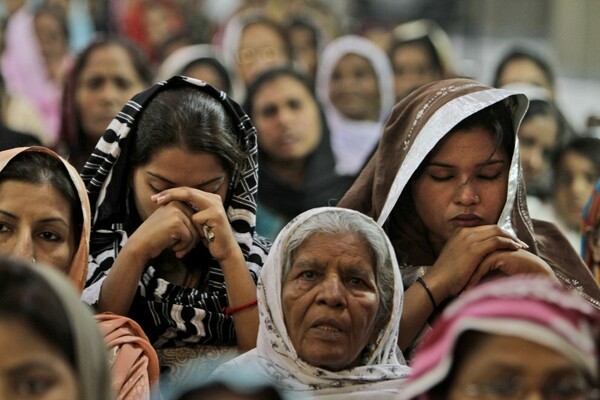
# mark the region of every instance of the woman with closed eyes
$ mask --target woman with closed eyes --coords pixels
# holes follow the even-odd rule
[[[528,214],[518,152],[516,133],[527,104],[527,97],[505,90],[489,88],[473,80],[452,79],[426,85],[414,91],[395,107],[387,123],[378,149],[357,180],[338,205],[359,210],[374,218],[386,231],[394,245],[407,289],[399,342],[402,349],[411,345],[430,319],[439,313],[449,301],[482,280],[503,275],[528,274],[548,275],[577,290],[581,296],[600,307],[600,289],[579,257],[553,224],[531,219]]]

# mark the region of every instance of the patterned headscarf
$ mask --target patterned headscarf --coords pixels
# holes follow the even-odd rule
[[[84,184],[75,168],[71,164],[55,153],[47,148],[35,146],[33,147],[23,147],[7,150],[0,152],[0,172],[7,166],[14,157],[24,152],[39,152],[47,154],[60,160],[64,166],[73,185],[77,192],[81,206],[82,219],[83,223],[80,236],[78,241],[79,245],[73,257],[67,274],[78,291],[81,292],[84,286],[87,272],[87,261],[89,244],[90,226],[91,217],[90,210],[90,206]]]
[[[598,379],[599,369],[598,360],[600,348],[600,312],[591,305],[552,279],[545,277],[520,275],[495,280],[481,285],[466,293],[449,306],[429,330],[410,365],[414,369],[402,394],[401,399],[426,399],[429,391],[443,381],[450,374],[454,361],[454,351],[461,336],[468,331],[476,331],[493,335],[512,336],[536,343],[549,348],[563,355],[577,365],[593,379]]]
[[[373,399],[395,398],[403,386],[403,381],[409,370],[397,345],[400,317],[402,311],[403,289],[398,266],[393,255],[393,250],[383,231],[381,237],[385,240],[389,254],[389,259],[385,266],[392,269],[394,278],[394,292],[390,319],[380,333],[373,349],[363,365],[335,372],[313,366],[300,359],[292,343],[285,324],[281,299],[283,275],[282,266],[288,240],[294,231],[312,217],[321,213],[338,212],[355,214],[376,224],[369,218],[354,211],[330,207],[322,207],[306,211],[288,223],[278,236],[262,271],[258,287],[258,304],[260,321],[257,348],[227,363],[215,372],[217,376],[221,374],[233,374],[249,366],[253,366],[265,378],[294,397],[312,397],[332,399],[364,398],[367,396]]]
[[[90,269],[83,299],[92,305],[97,302],[100,288],[119,250],[127,239],[123,224],[127,216],[127,195],[131,170],[130,156],[137,131],[137,124],[145,108],[160,91],[179,87],[190,87],[209,95],[220,102],[235,128],[234,134],[245,157],[232,173],[231,184],[227,194],[228,202],[226,212],[237,242],[241,249],[250,272],[256,281],[270,244],[255,234],[256,195],[258,178],[256,131],[243,109],[225,94],[202,81],[186,77],[176,76],[166,81],[162,81],[133,97],[110,124],[82,171],[82,178],[86,185],[92,207],[93,228],[90,252]],[[153,268],[149,267],[142,278],[152,287],[152,291],[145,294],[152,310],[158,314],[171,313],[162,302],[167,301],[166,296],[179,298],[178,317],[171,315],[172,322],[186,312],[182,308],[191,307],[192,315],[208,313],[205,319],[221,325],[213,331],[197,325],[195,334],[179,331],[177,337],[172,339],[197,341],[200,334],[207,343],[218,344],[230,343],[233,335],[233,323],[219,310],[228,304],[220,304],[226,299],[223,275],[217,262],[211,258],[198,261],[206,265],[202,267],[210,269],[207,286],[216,292],[208,295],[193,288],[178,287],[157,277]],[[154,332],[147,332],[152,340]],[[163,327],[159,330],[175,328]]]

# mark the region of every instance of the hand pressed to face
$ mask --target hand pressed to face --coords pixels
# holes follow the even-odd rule
[[[223,200],[226,196],[229,179],[217,156],[206,153],[190,153],[174,146],[160,151],[146,164],[135,169],[133,181],[136,209],[144,222],[131,237],[146,249],[145,253],[148,259],[155,257],[165,249],[171,248],[178,257],[182,257],[195,247],[203,235],[201,225],[208,224],[217,237],[231,231],[223,206]]]
[[[311,365],[335,371],[353,367],[359,364],[362,351],[374,340],[378,332],[374,332],[375,321],[378,309],[379,297],[375,274],[375,261],[365,241],[356,235],[348,233],[342,234],[334,234],[316,233],[309,237],[294,252],[290,271],[284,279],[282,290],[282,303],[284,319],[289,336],[299,357]]]

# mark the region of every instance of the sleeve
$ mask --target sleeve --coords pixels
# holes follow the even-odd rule
[[[93,231],[90,240],[90,253],[88,257],[88,269],[85,286],[81,298],[84,302],[96,308],[98,302],[100,291],[110,269],[114,263],[116,256],[127,239],[127,234],[123,231],[114,231],[105,230],[101,231]]]

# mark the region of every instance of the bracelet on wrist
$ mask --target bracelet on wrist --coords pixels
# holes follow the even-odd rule
[[[235,307],[223,307],[222,310],[225,314],[227,320],[228,319],[234,314],[238,312],[252,307],[257,305],[257,300],[255,300],[248,303]]]
[[[418,277],[417,280],[417,281],[423,288],[427,294],[429,298],[434,309],[434,311],[437,307],[437,305],[434,297],[431,291],[425,282],[422,277]]]

